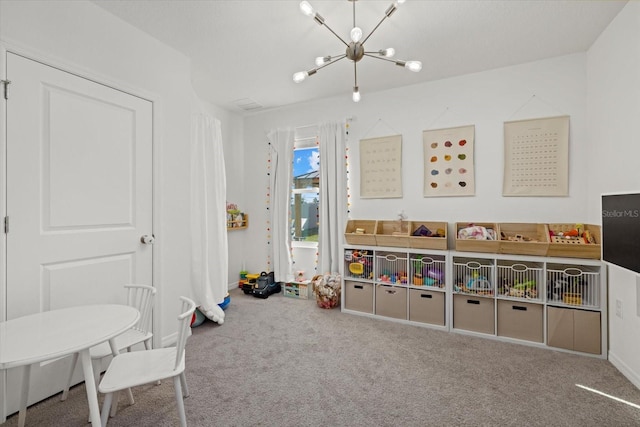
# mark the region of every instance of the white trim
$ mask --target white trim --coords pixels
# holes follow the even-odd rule
[[[633,384],[640,389],[640,375],[632,370],[623,360],[616,356],[616,354],[609,350],[608,357],[611,364],[616,368]]]
[[[6,102],[3,95],[0,104],[0,181],[3,185],[0,185],[0,215],[3,219],[7,214],[6,206],[6,181],[7,168],[6,155],[6,134],[7,130],[6,121]],[[0,276],[0,321],[6,321],[6,247],[7,239],[3,229],[0,238],[0,269],[3,273]],[[0,396],[4,396],[0,401],[0,423],[6,422],[6,414],[7,410],[6,406],[7,386],[6,377],[7,369],[0,371]],[[6,79],[6,59],[7,51],[0,40],[0,79]]]
[[[318,242],[310,241],[292,241],[291,246],[297,248],[310,248],[317,249],[318,247]]]

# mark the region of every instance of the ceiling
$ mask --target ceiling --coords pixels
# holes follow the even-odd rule
[[[194,67],[194,81],[201,95],[216,105],[240,112],[262,110],[337,95],[350,99],[353,85],[353,64],[347,58],[321,70],[300,84],[292,82],[293,73],[314,68],[315,56],[344,54],[345,47],[336,36],[299,11],[299,0],[235,0],[231,1],[213,0],[93,0],[94,3],[189,57]],[[579,52],[585,52],[624,6],[626,1],[535,0],[507,1],[490,0],[426,1],[409,0],[379,27],[365,45],[367,52],[389,47],[396,48],[396,59],[423,61],[423,71],[414,73],[388,62],[365,57],[358,64],[358,83],[363,100],[372,92]],[[347,41],[353,22],[352,12],[353,3],[346,0],[308,0],[325,19],[325,23]],[[392,1],[361,0],[356,2],[356,23],[367,35],[381,19]]]

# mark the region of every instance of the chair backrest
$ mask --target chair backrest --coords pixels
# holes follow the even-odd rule
[[[154,302],[154,297],[156,293],[156,289],[154,287],[146,285],[128,284],[124,286],[127,291],[127,304],[138,309],[140,313],[140,319],[134,328],[144,333],[149,333],[152,329],[152,314]]]
[[[181,313],[178,317],[179,324],[178,335],[176,346],[177,355],[176,357],[174,369],[177,369],[183,362],[185,352],[184,351],[188,337],[191,335],[191,322],[194,311],[195,313],[196,306],[195,302],[188,298],[181,295],[180,299],[182,302],[181,309]]]

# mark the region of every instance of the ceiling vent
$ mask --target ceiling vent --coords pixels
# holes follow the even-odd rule
[[[263,105],[262,105],[258,103],[254,100],[249,98],[243,98],[235,101],[234,102],[235,105],[239,108],[246,111],[250,111],[257,110],[263,108]]]

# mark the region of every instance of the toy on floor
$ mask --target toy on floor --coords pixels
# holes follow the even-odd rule
[[[191,327],[196,327],[201,325],[207,318],[219,324],[224,324],[224,311],[230,303],[230,296],[228,291],[223,301],[213,308],[213,310],[207,311],[202,308],[204,307],[197,307],[192,317]]]

